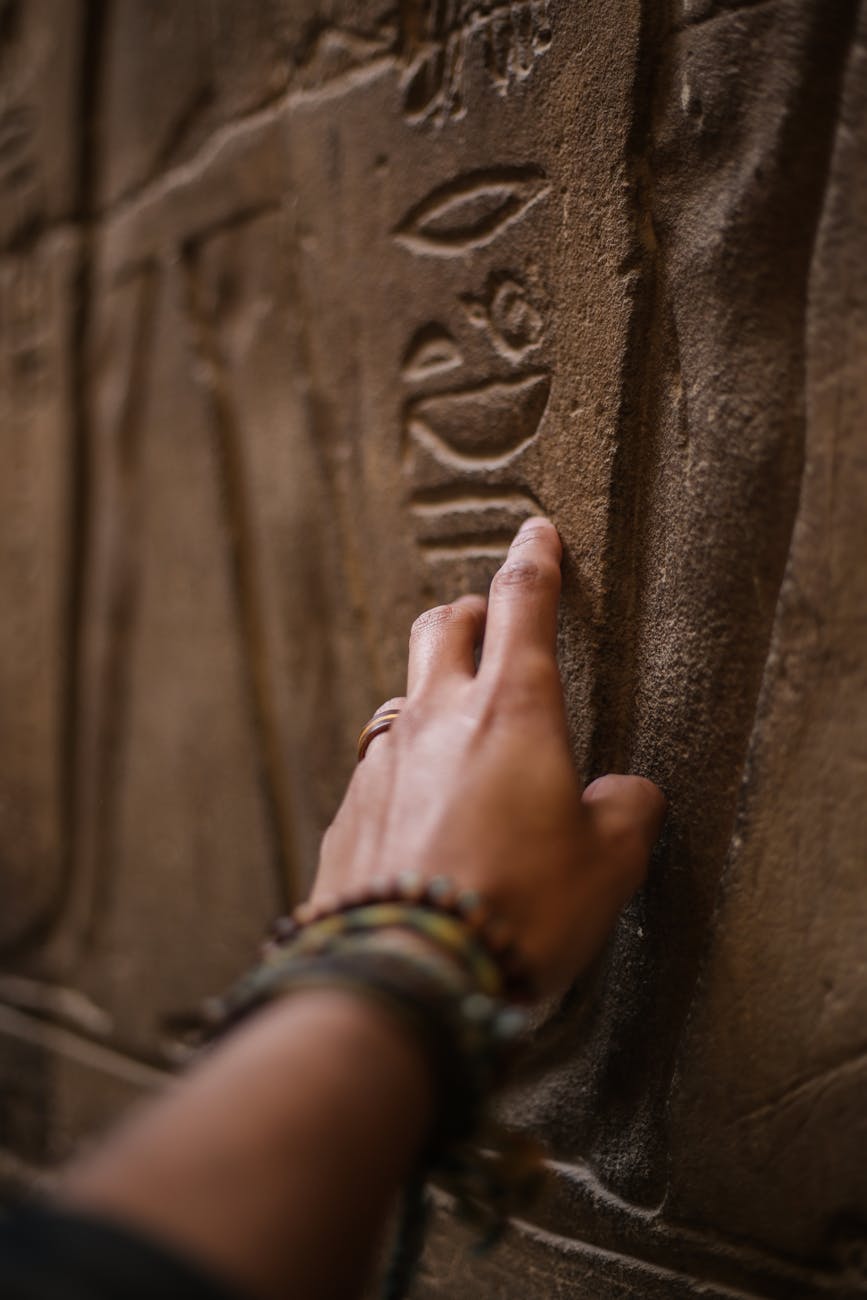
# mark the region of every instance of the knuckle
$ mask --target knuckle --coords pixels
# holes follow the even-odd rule
[[[430,693],[423,688],[406,706],[401,713],[399,727],[395,726],[388,734],[396,751],[404,754],[416,744],[420,733],[425,730],[434,712],[434,705]]]
[[[470,593],[459,596],[453,603],[453,607],[457,611],[469,612],[474,616],[484,614],[487,604],[486,597],[480,593]]]
[[[644,840],[632,820],[624,814],[613,813],[605,819],[602,842],[605,861],[613,882],[626,898],[643,885],[648,872],[649,856]]]
[[[441,625],[448,622],[454,617],[455,611],[453,606],[446,604],[427,609],[413,621],[410,632],[411,640]]]
[[[503,591],[514,590],[520,592],[534,589],[551,590],[559,588],[560,578],[559,567],[552,562],[539,559],[534,560],[524,559],[508,559],[496,575],[493,583],[497,589]]]
[[[419,709],[417,698],[410,699],[402,696],[399,702],[400,707],[399,716],[386,734],[388,735],[403,734],[414,726],[418,715]]]
[[[396,710],[402,710],[406,705],[406,697],[403,696],[399,697],[391,697],[379,705],[372,717],[377,717],[378,715]]]
[[[465,600],[456,602],[451,608],[451,617],[453,622],[474,626],[478,625],[485,617],[485,601],[481,600]]]
[[[526,523],[521,530],[512,541],[510,549],[514,551],[524,546],[537,544],[540,539],[549,538],[552,532],[552,526],[545,521],[540,520]]]
[[[535,585],[539,572],[539,567],[535,562],[524,560],[508,560],[495,575],[494,584],[497,589],[525,589]]]

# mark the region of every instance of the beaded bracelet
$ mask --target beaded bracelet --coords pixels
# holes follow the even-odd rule
[[[537,994],[534,981],[519,951],[510,928],[494,915],[476,891],[459,889],[446,875],[426,880],[415,872],[406,872],[390,881],[375,882],[363,888],[349,892],[337,901],[325,900],[298,905],[290,916],[277,918],[272,928],[271,943],[278,945],[298,939],[302,932],[336,933],[345,928],[374,928],[389,924],[406,926],[440,943],[449,943],[449,930],[438,918],[451,918],[457,927],[450,933],[464,937],[449,946],[463,946],[476,960],[480,975],[484,957],[489,967],[499,971],[499,992],[517,1001],[534,1001]],[[406,907],[400,918],[394,911],[386,921],[386,913],[372,910],[387,905]],[[485,986],[491,982],[490,968],[484,975]],[[334,925],[334,931],[318,929],[330,923]]]
[[[330,951],[338,941],[390,931],[401,931],[421,937],[430,948],[447,956],[462,969],[471,986],[492,997],[501,998],[505,992],[503,976],[498,965],[461,919],[429,908],[402,903],[374,903],[360,906],[344,912],[330,914],[303,927],[291,938],[274,939],[264,945],[262,950],[263,968],[278,963],[287,949],[298,956],[313,957]]]
[[[523,1012],[479,990],[463,968],[447,953],[390,949],[387,936],[370,931],[336,935],[320,951],[307,951],[293,945],[273,954],[231,988],[222,1004],[222,1014],[209,1037],[217,1038],[275,999],[306,989],[341,988],[384,1007],[413,1035],[427,1057],[434,1079],[438,1110],[426,1157],[428,1162],[437,1160],[452,1142],[465,1142],[475,1129],[485,1100],[503,1074],[526,1023]]]
[[[426,1219],[426,1179],[433,1175],[457,1197],[459,1211],[484,1229],[483,1247],[494,1242],[515,1202],[542,1174],[539,1153],[520,1138],[507,1137],[491,1157],[474,1144],[482,1129],[489,1095],[502,1081],[526,1024],[525,1017],[506,997],[531,997],[532,986],[504,927],[493,920],[476,895],[459,891],[442,876],[427,883],[406,874],[390,885],[378,884],[333,904],[303,905],[289,918],[279,918],[263,950],[263,962],[234,986],[220,1003],[210,1002],[207,1013],[213,1039],[274,999],[310,988],[341,988],[382,1006],[415,1037],[430,1064],[439,1106],[430,1139],[417,1173],[406,1190],[401,1225],[384,1286],[384,1300],[399,1300],[406,1295],[421,1253]],[[401,934],[420,937],[424,943],[407,945]]]

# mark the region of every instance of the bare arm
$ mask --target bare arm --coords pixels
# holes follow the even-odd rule
[[[142,1113],[93,1158],[70,1171],[62,1195],[74,1204],[134,1224],[208,1264],[210,1270],[262,1299],[297,1295],[316,1300],[357,1296],[367,1275],[391,1204],[415,1161],[429,1123],[432,1100],[423,1057],[386,1014],[356,998],[326,990],[286,999],[256,1017],[162,1100]]]
[[[653,784],[635,777],[605,777],[582,792],[570,761],[561,688],[554,653],[561,545],[552,526],[538,519],[518,535],[487,603],[473,596],[432,612],[416,624],[411,641],[407,696],[394,729],[374,741],[325,840],[314,895],[320,898],[413,868],[428,877],[445,872],[460,884],[478,890],[510,924],[541,988],[551,993],[565,987],[603,943],[623,903],[640,883],[664,813],[664,800]],[[171,1241],[256,1296],[354,1297],[360,1293],[390,1205],[429,1132],[434,1099],[421,1052],[390,1018],[347,993],[299,994],[261,1014],[165,1097],[128,1125],[94,1157],[69,1171],[62,1194],[72,1203],[127,1220]],[[474,656],[484,634],[479,672]]]

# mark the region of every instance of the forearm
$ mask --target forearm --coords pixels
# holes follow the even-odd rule
[[[296,994],[263,1012],[233,1036],[171,1093],[129,1123],[100,1153],[70,1170],[60,1192],[67,1202],[124,1220],[177,1246],[253,1294],[265,1298],[299,1294],[312,1299],[359,1295],[389,1210],[420,1151],[430,1124],[433,1100],[424,1054],[386,1012],[339,990]]]

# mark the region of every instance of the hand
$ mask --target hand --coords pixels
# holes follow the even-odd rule
[[[492,586],[488,608],[480,597],[467,597],[422,616],[412,628],[406,701],[391,731],[375,738],[323,843],[315,899],[413,870],[427,877],[446,873],[458,886],[476,889],[508,923],[543,992],[555,992],[569,982],[603,942],[622,904],[640,883],[664,813],[664,800],[654,784],[634,777],[604,777],[582,793],[569,758],[564,709],[554,650],[561,550],[552,525],[535,519],[521,530]],[[433,1100],[428,1061],[388,1013],[353,995],[331,989],[280,1000],[237,1031],[168,1095],[131,1119],[125,1130],[67,1173],[60,1192],[69,1204],[164,1239],[253,1296],[282,1297],[289,1287],[310,1298],[357,1293],[399,1185],[416,1165],[430,1125]],[[474,666],[484,632],[481,665]]]
[[[389,702],[403,710],[389,732],[375,738],[351,780],[344,802],[324,839],[312,899],[318,902],[410,870],[427,878],[445,874],[459,887],[476,890],[507,925],[542,992],[565,988],[602,946],[622,906],[644,880],[649,855],[665,815],[665,799],[652,781],[632,776],[605,776],[581,791],[570,757],[561,684],[554,652],[562,550],[555,527],[538,517],[524,523],[491,586],[490,598],[468,596],[423,614],[412,626],[406,698]]]

